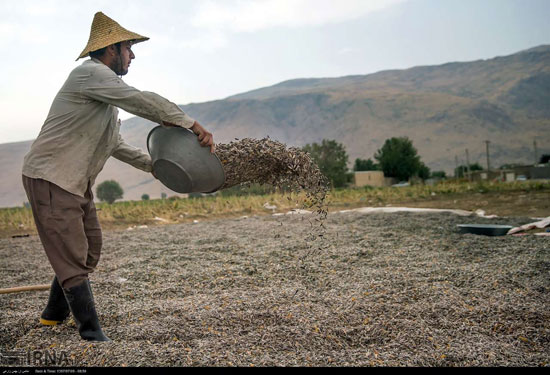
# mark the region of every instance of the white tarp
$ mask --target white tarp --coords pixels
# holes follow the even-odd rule
[[[469,216],[474,214],[470,211],[455,209],[445,209],[423,208],[397,207],[363,207],[361,208],[339,211],[341,213],[351,212],[366,213],[364,214],[382,212],[386,213],[405,212],[424,212],[435,213],[448,212],[456,214],[462,216]]]
[[[537,228],[540,229],[550,226],[550,217],[546,218],[536,222],[526,224],[519,227],[516,227],[509,230],[507,234],[512,234],[520,232],[526,231]]]
[[[474,214],[480,217],[491,218],[498,217],[495,215],[485,215],[485,211],[481,210],[477,210],[474,212],[457,209],[446,209],[424,208],[398,207],[363,207],[359,208],[339,211],[335,213],[340,213],[355,212],[367,214],[374,213],[378,213],[415,212],[439,213],[446,212],[453,213],[462,216],[469,216]],[[311,211],[295,209],[285,213],[276,213],[272,216],[277,216],[297,214],[308,214],[312,213]]]

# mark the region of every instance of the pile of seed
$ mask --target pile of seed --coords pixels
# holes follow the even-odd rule
[[[297,254],[304,248],[303,233],[309,231],[309,223],[301,217],[314,215],[255,216],[144,228],[131,231],[104,231],[104,246],[98,268],[90,277],[98,314],[104,332],[114,341],[107,343],[90,343],[80,339],[73,318],[58,327],[42,327],[37,320],[48,299],[48,291],[0,294],[0,353],[19,350],[35,359],[34,354],[65,353],[68,363],[60,366],[288,366],[434,366],[517,367],[550,365],[550,250],[548,238],[536,235],[492,237],[459,234],[456,226],[466,222],[517,225],[533,222],[530,218],[468,218],[448,213],[425,213],[365,214],[347,211],[329,213],[326,220],[328,245],[310,265],[308,275],[312,280],[305,289],[300,270],[295,267]],[[48,283],[53,275],[37,235],[24,238],[0,238],[0,288]]]

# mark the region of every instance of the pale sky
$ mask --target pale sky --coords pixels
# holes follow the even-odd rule
[[[98,0],[94,1],[74,0],[0,0],[0,116],[0,143],[28,140],[36,137],[47,115],[51,102],[71,70],[85,60],[74,61],[87,43],[94,12],[101,11],[131,31],[150,37],[149,41],[133,46],[136,57],[123,81],[141,90],[155,92],[178,104],[183,104],[211,101],[295,78],[330,77],[364,74],[390,69],[403,69],[420,65],[434,65],[454,61],[469,61],[506,55],[543,44],[550,44],[550,0],[214,0]],[[121,119],[129,118],[130,114],[122,113]]]

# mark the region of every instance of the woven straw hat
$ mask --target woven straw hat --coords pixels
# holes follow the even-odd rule
[[[94,16],[88,42],[86,46],[80,55],[76,60],[88,56],[90,52],[92,52],[116,43],[131,40],[136,43],[148,40],[149,38],[130,31],[124,28],[101,12],[97,12]]]

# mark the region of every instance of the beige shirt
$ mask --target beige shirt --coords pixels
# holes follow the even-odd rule
[[[43,127],[25,158],[22,173],[27,177],[47,180],[76,195],[84,196],[89,182],[92,186],[110,155],[118,159],[146,172],[152,172],[150,156],[139,149],[125,143],[119,133],[118,107],[128,112],[162,125],[166,122],[187,128],[192,127],[194,120],[186,114],[175,104],[152,92],[140,91],[128,85],[113,71],[99,60],[93,58],[85,61],[71,72],[67,80],[55,98]]]

